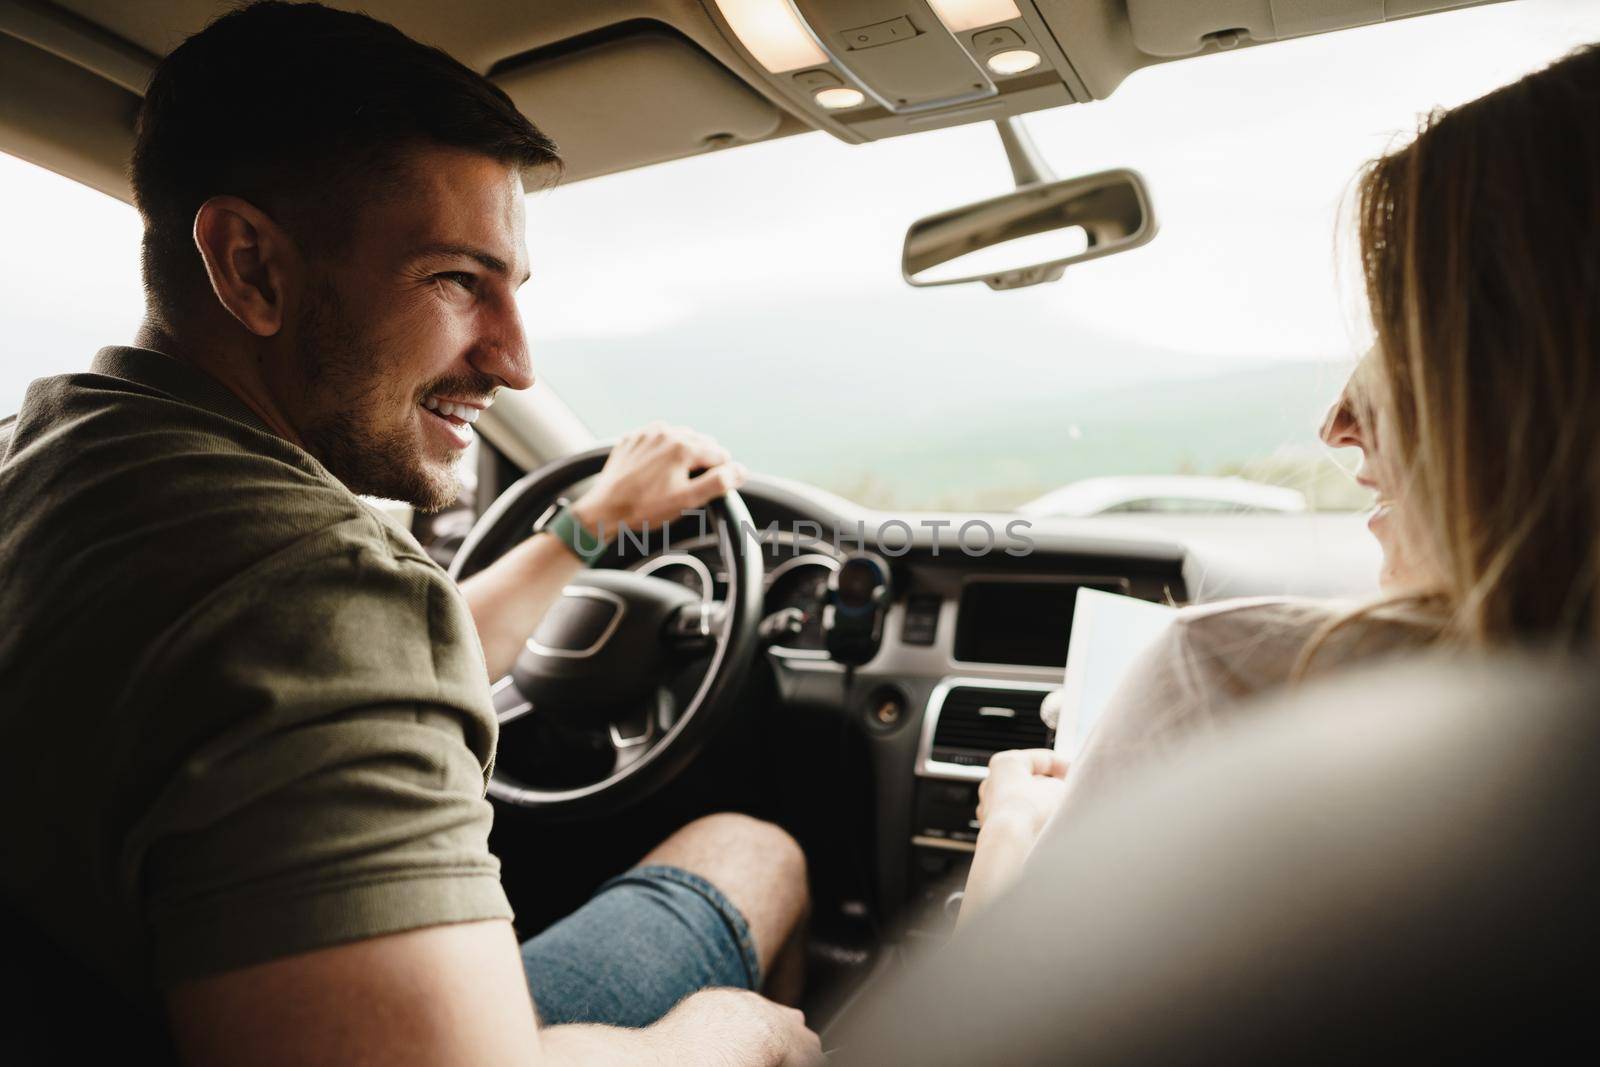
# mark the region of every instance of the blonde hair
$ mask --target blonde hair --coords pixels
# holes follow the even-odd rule
[[[1358,182],[1358,228],[1361,264],[1376,337],[1370,376],[1351,391],[1366,429],[1384,435],[1382,447],[1400,475],[1408,527],[1401,532],[1431,564],[1428,587],[1378,602],[1332,624],[1301,657],[1305,667],[1333,630],[1374,615],[1403,619],[1444,643],[1473,647],[1531,644],[1592,648],[1600,631],[1600,94],[1600,46],[1592,46],[1464,106],[1431,114],[1413,141],[1366,166]]]

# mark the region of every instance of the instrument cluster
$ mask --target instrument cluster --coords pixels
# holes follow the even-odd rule
[[[763,539],[764,565],[764,618],[770,620],[779,613],[788,613],[776,623],[783,631],[771,641],[770,648],[778,655],[826,656],[821,617],[827,601],[829,577],[840,567],[841,556],[831,545],[816,541],[799,542],[791,538]],[[704,538],[681,544],[632,564],[628,570],[684,585],[706,601],[721,600],[727,593],[727,579],[715,541]]]

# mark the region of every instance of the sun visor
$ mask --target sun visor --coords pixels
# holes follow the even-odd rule
[[[509,94],[524,114],[557,142],[566,165],[567,181],[590,177],[766,138],[777,130],[784,116],[777,108],[688,41],[664,28],[653,28],[571,49],[547,50],[498,66],[489,76]]]
[[[1262,42],[1331,31],[1430,12],[1485,3],[1491,0],[1127,0],[1128,17],[1135,46],[1150,56],[1173,57],[1193,55],[1212,45],[1226,48],[1247,41]]]
[[[132,148],[139,97],[77,64],[0,31],[0,146],[8,153],[68,176],[119,199],[131,200],[125,164]]]

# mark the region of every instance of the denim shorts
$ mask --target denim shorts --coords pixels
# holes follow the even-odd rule
[[[715,886],[692,872],[665,864],[634,868],[604,883],[584,906],[521,945],[523,965],[542,1024],[595,1023],[634,1028],[652,1024],[690,993],[713,986],[758,990],[761,978],[759,962],[746,919]]]

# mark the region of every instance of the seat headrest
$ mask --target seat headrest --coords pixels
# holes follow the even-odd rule
[[[1490,662],[1431,659],[1311,686],[1260,706],[1237,725],[1137,774],[1095,807],[1058,822],[1036,848],[1022,883],[952,941],[880,988],[826,1036],[840,1063],[995,1064],[1140,1064],[1473,1059],[1528,1053],[1529,1041],[1571,1036],[1593,1046],[1595,907],[1600,894],[1600,672],[1594,665],[1510,657]]]

